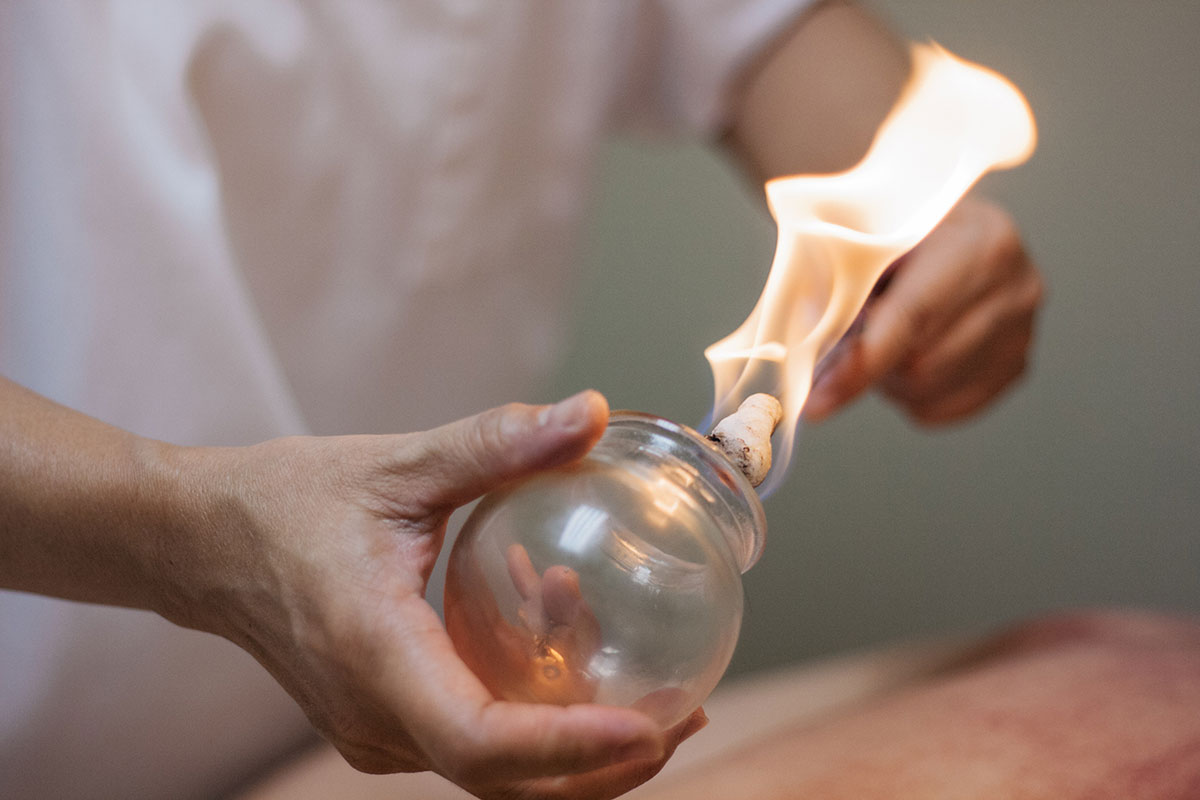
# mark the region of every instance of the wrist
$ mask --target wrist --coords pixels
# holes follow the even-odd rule
[[[136,439],[130,447],[125,481],[129,486],[131,517],[123,537],[127,544],[124,552],[126,584],[134,594],[127,604],[157,613],[173,622],[191,627],[186,614],[188,581],[186,574],[195,549],[193,542],[199,518],[205,516],[201,499],[206,493],[201,491],[195,448],[183,447],[149,439]]]
[[[243,454],[256,448],[186,448],[142,437],[54,403],[0,377],[0,477],[0,587],[76,601],[151,610],[179,624],[219,632],[220,602],[257,562],[245,552],[254,527],[245,523],[251,502],[236,495],[248,482],[235,477]]]
[[[147,562],[154,574],[153,611],[175,624],[219,635],[256,654],[271,631],[289,631],[299,627],[306,608],[307,575],[292,549],[319,506],[297,512],[297,507],[314,499],[295,485],[310,474],[293,460],[298,439],[279,439],[255,445],[236,447],[162,447],[150,458],[149,469],[163,497],[163,518]],[[301,558],[319,559],[313,548],[301,547]]]
[[[229,636],[218,610],[229,606],[235,582],[233,565],[242,562],[239,551],[244,544],[236,534],[248,528],[247,504],[235,475],[236,453],[243,448],[187,447],[154,442],[145,448],[140,466],[146,484],[153,487],[156,509],[152,512],[157,522],[140,561],[149,591],[147,607],[177,625]]]

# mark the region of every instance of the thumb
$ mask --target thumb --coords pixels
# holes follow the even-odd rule
[[[607,425],[608,403],[598,391],[587,390],[553,405],[537,406],[513,403],[416,435],[416,452],[408,455],[408,469],[417,472],[420,483],[429,489],[422,498],[431,510],[456,508],[506,482],[580,458],[594,445]]]

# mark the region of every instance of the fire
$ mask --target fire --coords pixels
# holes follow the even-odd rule
[[[766,183],[767,202],[778,227],[777,248],[765,288],[750,316],[735,332],[705,350],[715,382],[714,421],[728,415],[750,394],[761,391],[780,397],[785,417],[776,433],[776,465],[762,489],[765,495],[778,485],[790,460],[800,415],[811,388],[815,368],[849,328],[886,268],[925,237],[982,175],[991,169],[1015,166],[1030,157],[1037,140],[1033,116],[1020,91],[999,74],[959,59],[933,44],[913,47],[913,75],[905,92],[877,134],[869,152],[858,165],[841,174],[779,178]]]

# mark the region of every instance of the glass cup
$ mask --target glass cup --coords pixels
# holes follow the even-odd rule
[[[446,626],[459,654],[494,695],[507,700],[562,704],[595,703],[637,707],[666,728],[684,719],[705,700],[727,668],[737,640],[743,609],[741,576],[762,554],[766,517],[755,489],[714,444],[690,428],[652,415],[614,411],[604,435],[584,459],[568,467],[543,473],[487,495],[471,514],[453,548],[447,572],[444,606]]]

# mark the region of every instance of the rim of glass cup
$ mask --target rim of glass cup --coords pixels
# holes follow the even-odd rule
[[[609,426],[642,428],[662,435],[690,455],[712,473],[700,476],[715,493],[727,512],[723,521],[727,523],[720,526],[730,551],[741,574],[747,571],[759,560],[765,545],[766,515],[759,495],[747,478],[725,455],[718,446],[693,428],[653,414],[629,410],[617,410],[610,413]],[[737,508],[740,504],[749,513],[738,513]],[[670,452],[665,454],[681,457],[683,452]]]

